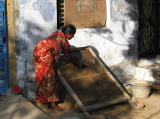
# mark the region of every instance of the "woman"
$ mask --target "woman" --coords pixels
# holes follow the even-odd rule
[[[74,64],[80,66],[78,67],[83,67],[84,65],[80,63],[78,63],[73,60],[72,60],[70,52],[70,46],[68,40],[72,39],[74,36],[76,32],[76,28],[73,25],[69,24],[71,25],[67,25],[61,29],[61,32],[57,31],[53,32],[50,36],[39,42],[36,46],[34,50],[34,54],[33,59],[35,69],[36,77],[36,102],[42,103],[46,103],[54,109],[59,111],[63,110],[62,108],[58,106],[59,99],[57,91],[56,79],[55,64],[58,60],[58,59],[62,52],[63,49],[65,53],[68,60],[68,62],[70,62]]]

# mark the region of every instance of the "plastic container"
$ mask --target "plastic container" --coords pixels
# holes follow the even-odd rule
[[[12,93],[17,95],[21,93],[21,88],[18,86],[12,86]]]
[[[154,83],[150,81],[140,80],[131,80],[127,82],[131,87],[131,91],[132,97],[141,98],[148,98],[150,93],[151,87],[152,87]]]

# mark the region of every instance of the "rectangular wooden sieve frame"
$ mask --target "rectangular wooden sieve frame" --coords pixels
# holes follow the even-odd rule
[[[105,70],[105,72],[107,75],[112,81],[121,92],[123,96],[123,97],[120,98],[102,102],[103,103],[89,105],[85,106],[83,102],[80,99],[73,89],[69,84],[65,78],[64,77],[62,73],[59,68],[57,70],[58,76],[60,80],[67,90],[72,97],[75,101],[76,103],[83,112],[88,119],[93,115],[88,114],[90,113],[88,112],[91,111],[99,109],[116,104],[118,104],[124,102],[128,102],[130,103],[132,107],[137,108],[143,108],[144,106],[145,105],[136,98],[131,97],[129,93],[128,93],[126,89],[123,85],[119,80],[109,68],[106,64],[104,64],[101,60],[94,52],[91,48],[92,47],[80,47],[82,48],[77,48],[71,49],[71,53],[79,52],[83,50],[87,50],[93,57],[91,58],[94,58],[93,63],[95,59],[95,61]]]

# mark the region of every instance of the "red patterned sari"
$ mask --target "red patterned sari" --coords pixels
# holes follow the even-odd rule
[[[36,79],[36,101],[42,103],[53,102],[57,102],[59,101],[59,97],[58,97],[56,81],[55,63],[58,59],[61,53],[62,53],[62,49],[64,49],[65,53],[70,53],[70,46],[63,33],[61,32],[55,31],[57,32],[53,32],[50,36],[43,40],[39,42],[36,46],[34,50],[34,54],[33,59],[35,69]]]

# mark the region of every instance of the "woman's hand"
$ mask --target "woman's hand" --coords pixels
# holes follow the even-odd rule
[[[78,67],[81,68],[87,67],[86,66],[86,65],[82,63],[78,63]]]
[[[62,64],[62,66],[64,66],[70,63],[66,61],[63,61]]]

